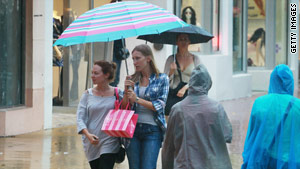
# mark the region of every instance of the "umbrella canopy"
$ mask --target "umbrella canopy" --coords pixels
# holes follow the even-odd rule
[[[188,26],[186,23],[176,16],[168,11],[162,8],[152,4],[140,1],[127,1],[123,2],[119,2],[107,4],[91,10],[84,13],[71,23],[54,44],[55,45],[60,45],[67,46],[77,44],[93,42],[106,42],[124,38],[150,34],[157,34],[173,28]]]
[[[213,35],[208,32],[204,29],[196,26],[194,25],[190,25],[186,27],[181,27],[169,30],[164,32],[160,34],[150,35],[143,35],[138,37],[138,39],[142,39],[148,41],[152,43],[169,44],[176,45],[176,39],[178,35],[183,33],[188,35],[191,42],[191,44],[203,43],[207,42],[214,37],[213,36]]]

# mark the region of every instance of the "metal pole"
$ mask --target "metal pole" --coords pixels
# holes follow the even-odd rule
[[[127,62],[127,58],[125,58],[125,62],[126,70],[127,75],[129,75],[128,67]],[[122,44],[123,48],[127,48],[126,47],[124,42],[125,40],[122,36]],[[125,51],[124,52],[126,51],[123,49],[121,49]]]
[[[90,53],[88,62],[89,64],[88,63],[89,67],[89,71],[88,69],[89,72],[91,71],[93,67],[94,57],[94,44],[92,43],[90,43]],[[93,86],[92,80],[88,75],[87,80],[88,82],[89,80],[88,87],[89,85],[88,89],[89,88]],[[93,9],[94,7],[94,0],[90,0],[90,9]],[[88,73],[89,74],[90,76],[90,73]]]

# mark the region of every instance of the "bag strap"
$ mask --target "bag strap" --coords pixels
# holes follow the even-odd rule
[[[116,97],[115,104],[115,108],[116,110],[120,109],[121,103],[122,105],[123,98],[120,102],[119,99],[118,89],[116,86],[114,89],[114,96]],[[125,109],[128,110],[129,110],[129,101]]]
[[[180,66],[176,58],[175,57],[175,61],[177,66],[177,70],[180,78],[180,82],[183,82],[182,79],[181,71]]]
[[[115,108],[116,110],[119,109],[120,105],[122,101],[120,102],[119,103],[119,98],[118,89],[116,86],[114,89],[114,96],[116,97],[115,104]]]

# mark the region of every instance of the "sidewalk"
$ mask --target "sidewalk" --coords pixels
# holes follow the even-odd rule
[[[0,169],[80,169],[89,169],[89,166],[84,154],[80,136],[76,132],[76,107],[53,107],[53,128],[23,135],[19,135],[14,137],[0,138]],[[243,98],[221,102],[224,107],[233,126],[233,139],[231,144],[228,144],[228,148],[230,153],[233,169],[239,169],[242,163],[242,155],[244,140],[246,135],[250,112],[254,99],[266,93],[253,93],[252,97]],[[117,164],[114,169],[128,169],[128,164],[126,160],[121,164]],[[159,155],[157,168],[161,169],[161,159]]]

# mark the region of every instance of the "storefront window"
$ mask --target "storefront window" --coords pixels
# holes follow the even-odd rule
[[[78,45],[73,45],[66,47],[58,46],[59,51],[55,50],[53,52],[53,60],[56,60],[58,62],[53,62],[53,105],[63,105],[68,106],[77,105],[79,99],[81,95],[86,89],[87,75],[87,71],[90,71],[88,67],[90,50],[88,48],[86,44],[80,44]],[[54,42],[67,27],[79,16],[90,9],[90,0],[80,0],[82,1],[74,0],[54,0],[53,13],[53,40]],[[62,59],[57,60],[58,52],[60,52]]]
[[[25,18],[24,20],[25,12],[25,6],[22,0],[16,0],[12,1],[0,1],[0,5],[2,8],[0,11],[0,38],[1,36],[0,50],[0,108],[11,107],[25,104],[24,103],[24,92],[25,84],[24,79],[25,74],[24,67],[24,60],[25,54],[24,50],[25,42],[24,43],[25,35]]]
[[[287,17],[288,12],[287,5],[287,0],[276,0],[276,43],[275,49],[276,61],[276,65],[281,64],[287,64],[287,31],[287,24],[288,26]]]
[[[243,1],[241,0],[234,0],[233,13],[233,71],[236,72],[243,71],[243,29],[243,15],[242,11],[243,7]]]
[[[248,0],[248,61],[247,59],[248,66],[257,67],[263,67],[266,65],[265,50],[265,37],[266,23],[265,0]]]
[[[210,53],[213,51],[218,51],[219,49],[219,0],[209,0],[211,1],[203,0],[182,0],[181,3],[181,7],[180,12],[176,14],[181,17],[181,19],[189,24],[195,25],[203,28],[214,35],[214,38],[210,41],[205,44],[196,44],[190,45],[189,50],[189,51]]]
[[[54,48],[53,53],[53,63],[53,105],[56,106],[77,106],[77,105],[82,94],[86,89],[92,87],[91,76],[91,70],[93,61],[98,60],[111,60],[111,58],[107,58],[105,57],[112,55],[107,52],[109,48],[106,43],[98,42],[93,43],[87,43],[75,45],[67,46],[69,47],[58,46]],[[53,42],[58,39],[63,30],[67,28],[77,17],[91,9],[110,3],[111,0],[103,0],[99,1],[91,0],[53,0]],[[62,59],[56,59],[59,58],[58,52],[60,54]]]

